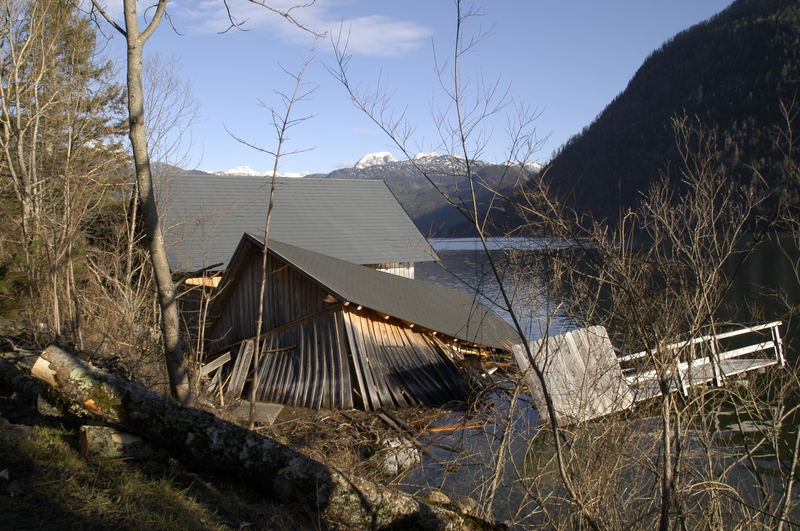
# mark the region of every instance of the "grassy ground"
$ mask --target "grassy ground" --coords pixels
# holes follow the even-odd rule
[[[0,529],[70,529],[74,530],[91,529],[304,529],[321,527],[306,519],[300,509],[270,504],[243,486],[222,479],[195,475],[173,461],[145,463],[113,459],[86,461],[77,452],[77,429],[44,419],[32,425],[11,423],[0,415]]]
[[[129,459],[83,459],[78,450],[78,431],[81,421],[71,416],[46,416],[35,403],[35,393],[0,379],[0,530],[37,529],[317,529],[336,527],[309,514],[303,505],[280,505],[271,503],[248,485],[237,482],[235,475],[219,477],[197,470],[189,470],[175,460],[167,457],[149,461]],[[367,478],[390,486],[399,478],[382,470],[386,452],[380,441],[399,436],[373,413],[314,411],[285,408],[274,425],[257,428],[257,432],[286,444],[307,455],[345,472]],[[420,430],[446,411],[409,409],[402,413],[406,423]]]
[[[188,470],[175,460],[166,458],[150,461],[127,459],[83,459],[78,450],[78,420],[68,417],[51,417],[40,414],[37,407],[0,389],[0,530],[164,529],[323,529],[331,526],[309,515],[301,505],[289,506],[272,504],[246,485],[237,483],[235,478],[223,478]],[[346,471],[387,485],[399,478],[381,473],[383,454],[377,441],[397,434],[383,424],[375,415],[362,412],[323,412],[285,408],[275,426],[259,428],[259,432],[289,445],[314,458]],[[442,413],[432,410],[407,410],[405,421],[420,428]]]

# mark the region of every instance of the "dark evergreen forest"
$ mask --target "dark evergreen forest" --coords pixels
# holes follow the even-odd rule
[[[625,88],[591,124],[561,147],[553,159],[546,175],[553,189],[578,211],[612,219],[634,203],[656,178],[666,173],[673,182],[680,182],[680,163],[670,119],[684,115],[713,134],[730,176],[746,184],[753,178],[755,168],[781,198],[798,203],[798,184],[784,175],[786,142],[777,138],[778,130],[787,126],[780,104],[788,108],[795,132],[800,104],[800,3],[794,0],[739,0],[709,20],[679,33],[648,57]]]

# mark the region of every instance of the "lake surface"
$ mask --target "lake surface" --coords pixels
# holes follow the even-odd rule
[[[800,337],[800,320],[789,318],[788,307],[800,305],[800,254],[796,249],[790,250],[792,243],[785,239],[764,241],[752,253],[728,265],[726,272],[734,278],[727,296],[727,318],[734,322],[746,324],[776,320],[784,320],[783,331],[790,359],[794,360],[799,349],[794,348],[795,338]],[[498,286],[479,238],[434,239],[429,240],[439,255],[441,263],[421,263],[416,265],[416,278],[459,289],[475,295],[510,323],[511,319],[499,294]],[[547,292],[541,280],[531,279],[524,287],[509,277],[505,283],[529,340],[540,338],[548,328],[551,334],[572,329],[575,325],[560,309],[561,300]],[[515,249],[533,253],[566,247],[565,243],[536,238],[515,238],[503,237],[488,239],[492,256],[501,267],[507,264],[508,250]]]
[[[509,263],[509,250],[515,250],[533,253],[566,248],[566,243],[536,238],[515,238],[504,237],[488,239],[491,256],[500,271],[513,307],[527,338],[531,340],[539,338],[549,330],[552,335],[575,328],[572,321],[559,310],[560,301],[548,295],[541,279],[529,279],[525,282],[518,282],[513,276],[513,265]],[[479,301],[489,307],[513,326],[513,321],[501,296],[497,280],[479,238],[434,239],[429,240],[440,258],[440,263],[429,262],[416,264],[416,278],[467,292],[477,297]]]
[[[538,429],[538,417],[526,394],[519,396],[519,406],[510,413],[508,394],[501,393],[488,395],[482,402],[482,412],[476,415],[455,412],[436,425],[465,422],[469,425],[483,424],[482,428],[471,428],[425,437],[426,442],[437,442],[444,447],[432,445],[421,466],[404,477],[405,489],[414,492],[423,487],[439,488],[452,495],[480,498],[487,493],[497,467],[495,458],[503,444],[501,424],[510,420],[515,435],[507,441],[506,453],[511,459],[500,468],[503,477],[494,506],[494,516],[502,520],[518,518],[532,508],[525,506],[525,492],[516,480],[518,471],[524,464],[529,447],[528,443]],[[784,320],[783,332],[787,357],[793,364],[798,359],[795,338],[799,336],[797,320],[787,321],[787,304],[800,304],[800,288],[793,264],[798,264],[797,252],[786,254],[781,242],[770,241],[763,244],[744,261],[729,266],[729,274],[736,274],[728,296],[731,321],[746,323]],[[476,239],[434,239],[430,241],[441,258],[441,264],[427,263],[417,265],[415,277],[471,293],[511,323],[511,318],[500,298],[498,286],[480,241]],[[504,283],[509,290],[513,305],[529,340],[541,337],[547,330],[554,334],[574,328],[572,320],[560,310],[560,300],[548,293],[541,279],[528,279],[525,286],[515,285],[509,277]],[[564,246],[541,239],[497,238],[490,241],[491,256],[498,264],[505,265],[509,249],[522,249],[534,253]],[[741,419],[724,410],[715,412],[715,421],[720,434],[724,435],[742,431]],[[457,448],[461,452],[456,453],[444,448]],[[785,428],[787,436],[793,425]],[[798,403],[796,396],[789,403]]]

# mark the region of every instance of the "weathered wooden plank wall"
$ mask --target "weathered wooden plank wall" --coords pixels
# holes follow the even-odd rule
[[[429,406],[440,405],[453,400],[464,400],[467,394],[467,384],[456,365],[435,342],[427,338],[427,333],[413,330],[399,324],[385,320],[376,315],[362,314],[345,310],[343,314],[351,340],[351,352],[366,409],[377,409],[381,407],[404,407],[421,404]]]
[[[468,391],[467,384],[460,371],[439,343],[420,332],[386,321],[379,317],[337,309],[300,322],[296,325],[266,335],[263,341],[258,374],[254,378],[257,400],[310,408],[348,409],[358,407],[370,410],[418,405],[437,406],[453,400],[465,400]],[[228,383],[225,397],[228,401],[240,398],[245,390],[246,375],[252,372],[253,340],[243,341],[227,377]]]
[[[254,350],[254,341],[244,341],[240,346],[235,363],[231,372],[230,379],[225,394],[225,399],[230,402],[232,400],[238,399],[241,395],[246,383],[247,376],[250,371],[251,362]]]
[[[273,255],[268,258],[269,280],[265,295],[264,333],[258,374],[252,375],[252,351],[242,346],[233,363],[226,369],[229,382],[225,395],[226,401],[241,397],[248,381],[257,386],[256,400],[312,408],[351,408],[358,406],[367,409],[402,407],[420,404],[432,406],[466,398],[467,384],[460,371],[446,353],[448,348],[428,334],[366,310],[360,311],[332,303],[328,293],[316,283]],[[211,339],[207,350],[212,353],[249,344],[256,334],[261,263],[260,251],[253,249],[235,272],[231,271],[221,294],[220,309],[206,335]]]
[[[208,352],[220,351],[224,346],[255,336],[258,313],[258,299],[261,277],[260,252],[251,251],[248,258],[223,289],[226,291],[218,296],[227,298],[222,310],[211,317],[212,322],[205,336],[209,339]],[[325,291],[277,258],[270,256],[268,260],[269,275],[264,304],[264,324],[261,331],[266,331],[292,322],[330,307],[329,303],[323,302],[327,295]]]
[[[316,409],[323,408],[339,408],[350,409],[354,407],[348,354],[342,347],[341,318],[336,317],[337,312],[328,312],[280,332],[266,336],[262,352],[259,373],[256,378],[258,400]]]

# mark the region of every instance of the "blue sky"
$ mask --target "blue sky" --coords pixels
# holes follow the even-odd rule
[[[496,0],[470,4],[483,14],[466,22],[466,35],[487,34],[462,61],[462,73],[469,99],[479,82],[498,83],[507,94],[511,115],[520,104],[540,114],[534,124],[543,145],[533,158],[547,162],[553,151],[591,122],[624,87],[647,56],[675,34],[721,11],[730,0],[624,0],[588,1]],[[258,102],[280,106],[275,90],[291,91],[293,83],[280,68],[295,72],[312,49],[313,37],[245,0],[229,0],[232,10],[248,30],[217,33],[228,25],[222,0],[172,0],[169,11],[180,36],[164,23],[147,45],[147,53],[175,58],[175,73],[189,85],[200,110],[192,129],[192,142],[188,166],[214,171],[244,164],[259,171],[273,167],[271,157],[236,142],[224,128],[251,142],[272,149],[276,139],[268,113]],[[435,72],[435,56],[441,59],[452,54],[455,26],[455,10],[452,0],[399,1],[318,0],[313,7],[296,11],[298,19],[321,33],[343,27],[350,33],[350,77],[356,88],[372,92],[380,80],[397,114],[403,112],[414,131],[409,141],[410,151],[446,151],[441,145],[431,109],[446,109],[446,101]],[[305,75],[309,88],[317,87],[311,99],[299,105],[293,117],[312,116],[291,131],[287,150],[310,150],[281,159],[280,172],[325,172],[354,163],[363,154],[387,150],[399,157],[401,152],[366,117],[353,107],[341,85],[325,69],[334,59],[327,39],[317,43],[313,63]],[[492,161],[506,160],[508,138],[505,112],[481,124],[486,144],[479,158]],[[123,54],[121,38],[113,38],[107,49],[114,58]],[[110,11],[119,13],[119,0],[109,0]],[[272,4],[282,8],[289,3],[279,0]]]

